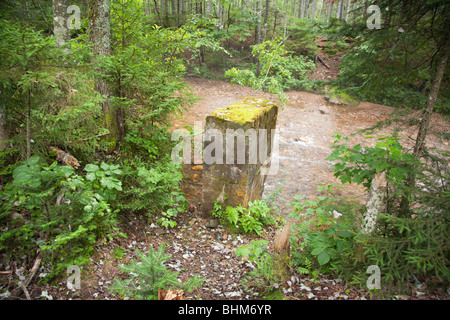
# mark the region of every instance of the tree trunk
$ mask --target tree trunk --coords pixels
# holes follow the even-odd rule
[[[306,0],[301,0],[300,4],[299,13],[299,18],[302,19],[304,18],[305,12],[305,4]]]
[[[443,54],[438,62],[436,70],[435,77],[432,84],[431,90],[427,104],[425,110],[424,108],[422,119],[420,125],[418,134],[416,139],[416,143],[414,149],[414,153],[415,157],[419,158],[422,154],[425,143],[425,139],[429,128],[429,124],[436,100],[440,89],[441,83],[445,70],[447,62],[450,49],[450,37],[448,37],[444,46],[443,50]]]
[[[26,124],[26,159],[29,159],[31,156],[31,88],[29,88],[27,92],[27,105]]]
[[[0,151],[7,147],[6,142],[4,141],[8,140],[10,136],[8,128],[7,113],[7,107],[2,95],[0,91]]]
[[[303,18],[308,18],[309,14],[310,1],[312,0],[306,0],[305,3],[304,14]]]
[[[347,0],[347,4],[345,10],[345,21],[348,22],[349,14],[350,7],[351,3],[351,0]]]
[[[283,20],[283,40],[285,40],[287,35],[287,28],[289,17],[288,4],[288,0],[285,0],[284,2],[285,6],[283,7],[285,7]]]
[[[429,127],[431,117],[434,110],[434,106],[440,89],[442,79],[445,71],[450,49],[450,37],[447,37],[444,47],[442,49],[442,54],[437,64],[435,75],[427,104],[423,112],[422,119],[420,123],[413,154],[418,159],[422,156],[425,145],[425,142]],[[408,215],[410,202],[408,196],[408,195],[403,195],[400,206],[400,211],[401,215]],[[414,172],[407,177],[407,185],[411,190],[414,188],[416,179]]]
[[[266,0],[265,5],[264,17],[263,26],[262,32],[261,43],[265,41],[266,41],[266,37],[268,24],[268,18],[270,6],[270,0]]]
[[[378,218],[380,212],[383,212],[384,207],[384,201],[387,190],[387,184],[385,172],[378,172],[372,180],[369,192],[368,199],[366,203],[366,207],[367,211],[364,217],[364,223],[362,229],[363,233],[368,234],[373,233],[376,227],[377,222]]]
[[[328,24],[329,20],[329,18],[331,15],[333,7],[333,4],[329,2],[326,5],[325,19],[326,19],[325,23]]]
[[[208,0],[206,6],[206,14],[207,16],[211,16],[211,15],[213,11],[213,4],[212,0]]]
[[[103,72],[97,68],[98,63],[97,59],[100,57],[109,55],[111,51],[110,32],[110,0],[89,0],[88,31],[89,41],[91,45],[92,61],[93,65],[98,74]],[[113,150],[117,147],[119,131],[115,112],[110,103],[110,97],[112,96],[112,92],[106,81],[98,76],[95,79],[94,89],[103,96],[105,100],[101,104],[103,116],[103,124],[105,128],[109,130],[110,134],[106,136],[106,140],[111,143],[109,151]]]
[[[311,15],[311,18],[314,22],[315,16],[317,5],[317,0],[313,0]]]
[[[58,47],[66,44],[70,39],[70,31],[67,25],[68,16],[67,13],[67,8],[69,5],[69,0],[53,0],[52,4],[53,14],[53,32],[56,39],[56,44]]]
[[[257,17],[256,33],[256,37],[255,41],[257,45],[261,43],[261,15],[260,4],[260,0],[257,0],[255,4],[255,6]],[[256,58],[257,69],[256,72],[256,77],[259,77],[261,72],[261,66],[259,58],[259,54],[256,54],[255,58]]]

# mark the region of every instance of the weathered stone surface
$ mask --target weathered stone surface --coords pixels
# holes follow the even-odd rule
[[[214,201],[218,201],[225,205],[235,206],[239,204],[246,207],[249,202],[258,198],[263,194],[265,177],[261,170],[270,166],[270,156],[272,152],[272,145],[278,112],[278,107],[272,102],[262,99],[248,97],[227,107],[216,110],[206,118],[204,144],[204,151],[202,205],[202,213],[207,216],[214,206]]]

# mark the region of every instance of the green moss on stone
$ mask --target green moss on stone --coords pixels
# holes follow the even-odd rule
[[[274,103],[267,100],[250,97],[246,97],[241,100],[227,107],[222,108],[215,111],[208,116],[213,117],[227,121],[231,121],[240,124],[244,124],[248,122],[251,122],[257,119],[265,112],[269,109],[276,106]]]

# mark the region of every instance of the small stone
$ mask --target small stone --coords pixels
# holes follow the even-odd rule
[[[219,219],[215,218],[210,218],[212,219],[207,220],[206,225],[206,227],[211,228],[216,228],[219,224],[220,223]]]
[[[167,231],[160,228],[155,228],[154,231],[155,235],[157,236],[167,233]]]

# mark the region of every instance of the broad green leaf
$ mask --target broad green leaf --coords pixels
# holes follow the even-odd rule
[[[93,164],[88,164],[87,166],[86,164],[85,170],[88,172],[95,172],[99,170],[99,167],[97,165]]]
[[[105,171],[110,169],[110,166],[104,162],[102,162],[100,166],[101,168],[101,169],[105,170]]]
[[[336,234],[337,235],[340,237],[345,238],[349,238],[353,236],[353,233],[349,231],[337,231]]]
[[[319,255],[323,252],[325,248],[323,247],[318,247],[320,248],[316,248],[310,253],[315,256]]]
[[[329,262],[330,258],[329,254],[325,251],[320,254],[319,254],[317,258],[320,265],[323,265]]]

